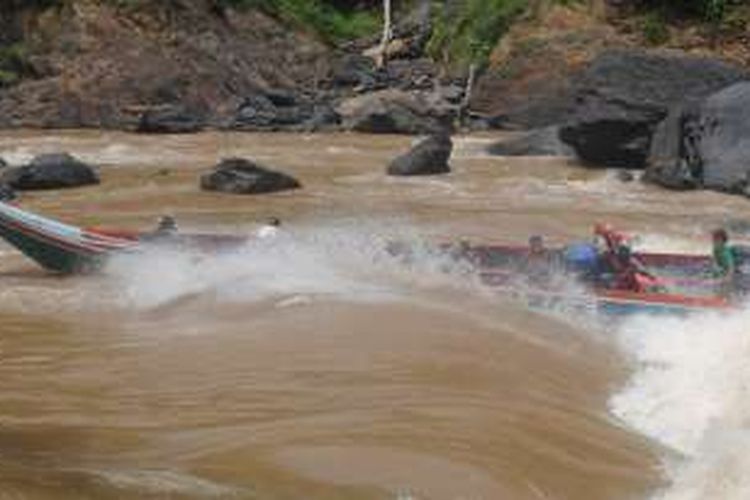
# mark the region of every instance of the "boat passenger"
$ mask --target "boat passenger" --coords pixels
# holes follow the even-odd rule
[[[729,236],[727,230],[719,228],[712,232],[713,253],[713,276],[718,279],[718,292],[722,295],[726,296],[731,294],[734,288],[737,275],[737,268],[734,253],[729,244]]]
[[[646,270],[644,266],[633,256],[630,247],[622,243],[617,250],[617,261],[613,284],[613,288],[619,290],[624,290],[636,292],[646,292],[658,287],[658,279]]]
[[[272,238],[277,236],[280,230],[281,223],[280,219],[274,217],[270,217],[263,226],[260,227],[255,233],[256,238],[265,239]]]
[[[731,276],[736,270],[734,255],[729,245],[729,237],[726,229],[717,229],[712,232],[713,251],[714,271],[715,276],[720,277]]]
[[[614,230],[607,224],[597,224],[594,229],[594,233],[603,240],[604,246],[599,255],[598,268],[598,285],[608,288],[638,292],[644,292],[660,288],[659,279],[648,271],[633,254],[625,235]]]
[[[622,269],[621,259],[618,253],[620,247],[626,244],[624,235],[615,231],[607,224],[598,223],[594,227],[594,234],[596,238],[598,251],[596,277],[596,285],[608,288],[612,287],[617,277],[618,272]]]
[[[532,284],[543,284],[549,281],[554,270],[554,263],[552,254],[545,246],[542,236],[536,235],[530,237],[528,250],[522,265],[521,271]]]
[[[176,221],[173,217],[169,215],[161,216],[158,222],[156,230],[154,231],[154,235],[159,236],[173,235],[177,233],[178,229]]]

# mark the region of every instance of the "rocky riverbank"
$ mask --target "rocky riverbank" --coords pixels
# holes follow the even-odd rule
[[[602,14],[583,6],[564,7],[546,1],[551,7],[522,15],[490,55],[488,63],[469,90],[467,68],[439,60],[428,46],[436,29],[429,2],[418,2],[398,15],[385,66],[376,66],[378,37],[374,36],[335,45],[306,30],[295,29],[262,9],[231,7],[236,3],[195,0],[116,2],[78,0],[69,2],[11,3],[0,8],[2,27],[0,69],[11,64],[13,79],[0,70],[0,128],[110,128],[152,133],[189,133],[207,129],[251,131],[342,131],[442,135],[456,128],[528,130],[520,138],[490,147],[491,154],[576,156],[586,166],[647,170],[646,179],[675,189],[702,187],[745,193],[750,170],[740,155],[731,162],[695,151],[697,138],[710,135],[707,116],[721,123],[729,137],[743,137],[739,119],[717,119],[711,96],[748,79],[748,61],[730,39],[709,52],[705,35],[677,36],[667,47],[646,47],[622,13],[622,2],[598,2],[608,7]],[[736,109],[744,109],[743,91],[732,96]]]
[[[110,128],[155,133],[187,133],[209,128],[254,131],[356,130],[365,132],[424,133],[450,127],[463,91],[460,78],[440,77],[438,67],[424,55],[424,27],[430,23],[416,14],[406,18],[396,26],[389,65],[377,69],[374,58],[363,54],[376,39],[334,48],[311,34],[292,30],[280,21],[257,9],[236,9],[201,0],[181,0],[173,2],[135,2],[130,6],[120,3],[81,0],[47,8],[5,7],[3,21],[7,33],[6,52],[13,51],[19,80],[0,85],[0,128]]]

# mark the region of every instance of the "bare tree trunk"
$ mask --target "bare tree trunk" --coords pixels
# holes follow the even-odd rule
[[[459,125],[464,126],[465,124],[472,95],[472,91],[476,75],[477,67],[477,63],[472,63],[469,68],[469,72],[463,98],[461,102],[458,114]]]
[[[383,27],[383,31],[379,53],[377,61],[377,68],[383,68],[387,62],[387,55],[388,47],[392,37],[391,18],[391,0],[383,0],[383,12],[384,16]]]

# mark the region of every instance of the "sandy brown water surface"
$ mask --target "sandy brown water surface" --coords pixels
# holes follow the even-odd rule
[[[749,215],[746,201],[709,193],[668,193],[639,183],[623,184],[611,173],[584,171],[563,159],[535,158],[497,159],[480,154],[487,137],[458,138],[450,176],[396,180],[383,175],[385,163],[411,143],[409,138],[387,136],[220,134],[151,137],[82,131],[78,132],[17,132],[0,135],[0,155],[17,164],[40,152],[65,150],[100,166],[102,185],[78,190],[27,193],[21,205],[75,224],[149,228],[161,213],[174,214],[182,228],[248,234],[268,215],[282,217],[287,234],[278,242],[253,249],[246,255],[203,263],[168,255],[119,263],[102,275],[66,278],[45,274],[7,246],[0,246],[0,498],[213,498],[645,499],[671,482],[662,469],[665,445],[639,431],[609,404],[638,370],[631,356],[623,352],[612,329],[583,317],[541,315],[492,294],[466,273],[425,254],[423,263],[405,268],[378,258],[377,247],[393,235],[421,240],[524,241],[529,233],[542,233],[557,241],[586,238],[593,222],[605,219],[641,235],[645,245],[707,252],[703,236],[712,225]],[[249,198],[198,191],[198,176],[221,157],[249,156],[297,176],[305,188],[294,192]]]

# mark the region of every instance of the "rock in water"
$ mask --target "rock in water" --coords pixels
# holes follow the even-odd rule
[[[750,82],[743,82],[731,86],[710,96],[699,103],[675,108],[660,126],[654,138],[650,164],[646,173],[646,179],[667,187],[687,189],[699,187],[745,194],[750,194]]]
[[[609,51],[599,56],[581,78],[576,91],[576,105],[572,117],[561,130],[560,138],[573,147],[581,160],[595,166],[630,168],[642,168],[646,165],[654,132],[658,123],[666,117],[671,107],[688,99],[700,99],[739,81],[748,79],[748,74],[740,69],[716,60],[636,51]]]
[[[8,165],[7,162],[2,158],[0,158],[0,169],[2,169],[9,166]]]
[[[617,179],[622,182],[625,183],[633,182],[636,178],[632,171],[626,170],[619,170],[616,175]]]
[[[90,166],[76,159],[67,153],[55,153],[37,156],[28,165],[12,168],[6,168],[0,176],[0,184],[6,184],[16,190],[35,190],[77,187],[87,185],[98,184],[100,181],[94,169]]]
[[[551,126],[538,129],[534,129],[514,138],[497,142],[488,147],[487,152],[492,155],[501,156],[554,156],[569,157],[575,154],[572,148],[560,140],[559,135],[559,127],[555,126]]]
[[[190,133],[197,132],[203,129],[205,125],[204,119],[199,113],[192,111],[180,106],[169,106],[167,107],[148,110],[141,115],[137,131],[143,133]]]
[[[238,194],[260,194],[299,188],[301,184],[294,178],[286,174],[272,170],[244,158],[230,158],[222,160],[215,168],[213,172],[205,174],[201,177],[200,185],[203,190],[215,191]]]
[[[451,168],[448,163],[452,150],[452,141],[448,135],[440,134],[431,136],[419,143],[406,153],[394,159],[389,165],[387,169],[388,175],[401,176],[430,175],[449,173]]]

